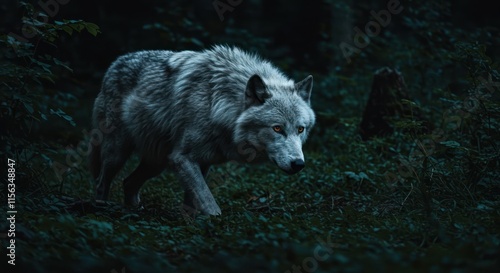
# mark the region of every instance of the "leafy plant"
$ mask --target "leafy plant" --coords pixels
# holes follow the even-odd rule
[[[41,181],[45,172],[58,152],[53,147],[59,147],[51,143],[54,139],[44,138],[44,127],[57,118],[72,126],[76,125],[71,114],[67,114],[69,101],[74,100],[74,96],[70,93],[50,88],[58,79],[62,75],[72,72],[71,68],[62,61],[48,53],[38,50],[43,45],[55,47],[54,43],[65,33],[69,35],[85,30],[95,36],[100,32],[97,25],[79,20],[68,20],[49,22],[47,15],[35,10],[31,4],[20,2],[20,8],[25,12],[22,21],[24,28],[31,30],[31,39],[20,38],[13,35],[4,35],[0,37],[0,45],[2,49],[2,63],[0,69],[0,77],[2,81],[0,97],[1,101],[0,107],[1,111],[0,124],[5,130],[0,137],[2,145],[1,156],[13,158],[23,162],[22,167],[28,181]]]

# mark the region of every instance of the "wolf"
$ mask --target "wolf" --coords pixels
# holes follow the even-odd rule
[[[154,50],[134,52],[122,56],[112,63],[104,76],[101,90],[94,103],[92,122],[95,128],[106,125],[107,130],[99,141],[94,141],[90,155],[90,171],[96,183],[96,200],[107,200],[113,178],[132,154],[137,153],[140,159],[138,167],[123,182],[125,205],[137,206],[140,202],[139,190],[145,181],[160,174],[165,168],[175,172],[184,190],[184,207],[209,215],[218,215],[222,213],[205,180],[210,166],[230,161],[255,163],[271,161],[288,174],[294,174],[303,169],[305,164],[302,148],[315,122],[315,115],[311,107],[311,94],[314,80],[311,75],[298,82],[291,80],[268,61],[235,47],[217,45],[202,51],[182,51]]]

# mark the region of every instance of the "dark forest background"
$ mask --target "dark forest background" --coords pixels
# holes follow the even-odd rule
[[[489,1],[400,1],[401,12],[392,14],[385,27],[374,17],[397,0],[286,1],[282,0],[111,1],[44,0],[38,1],[1,1],[0,6],[1,89],[0,116],[0,156],[3,169],[9,157],[16,161],[17,243],[17,269],[21,272],[247,272],[347,272],[398,271],[493,272],[500,267],[499,200],[500,75],[498,69],[500,54],[500,21],[497,7]],[[317,124],[304,148],[309,167],[296,176],[286,176],[271,165],[251,166],[228,164],[212,168],[209,183],[223,211],[223,216],[187,218],[179,210],[182,194],[173,174],[167,172],[147,183],[142,193],[146,203],[141,211],[122,208],[121,180],[135,167],[138,159],[132,159],[114,183],[112,203],[100,207],[92,202],[94,185],[86,166],[92,104],[106,68],[121,54],[145,49],[202,50],[217,44],[234,45],[268,59],[294,79],[299,80],[310,74],[314,76],[312,103],[317,116]],[[361,41],[358,30],[366,34],[369,22],[379,27],[379,33]],[[7,200],[7,176],[2,182],[1,200]],[[7,248],[7,240],[2,237],[2,250]],[[318,248],[328,256],[318,256]],[[7,223],[2,222],[1,229],[8,229]]]

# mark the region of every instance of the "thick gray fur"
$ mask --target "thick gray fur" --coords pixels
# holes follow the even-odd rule
[[[209,166],[233,160],[239,162],[261,162],[269,159],[287,173],[294,173],[302,169],[304,162],[302,146],[315,122],[315,116],[310,106],[310,99],[313,79],[311,75],[297,83],[288,78],[270,63],[236,48],[217,46],[205,51],[140,51],[119,57],[110,67],[104,77],[101,90],[95,102],[93,113],[93,127],[103,130],[102,139],[94,144],[91,155],[91,170],[96,182],[97,200],[104,200],[108,198],[111,181],[132,153],[136,151],[141,159],[139,166],[123,181],[126,205],[139,205],[139,190],[146,180],[158,175],[166,168],[173,170],[177,175],[185,191],[184,205],[206,214],[219,215],[221,211],[205,181]],[[281,132],[275,132],[276,126],[280,126]]]

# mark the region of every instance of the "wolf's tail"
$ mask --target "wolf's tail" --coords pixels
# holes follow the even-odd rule
[[[102,137],[101,135],[101,142],[93,138],[93,134],[90,134],[90,138],[89,138],[91,149],[88,159],[88,164],[89,170],[94,180],[100,175],[102,161],[101,157]],[[96,99],[95,98],[94,105],[92,111],[92,128],[99,128],[99,120],[101,120],[103,116],[103,111],[102,107],[103,103],[102,92],[99,92]]]
[[[91,143],[91,151],[89,157],[89,170],[91,174],[95,181],[99,175],[101,167],[101,145],[95,145]]]

